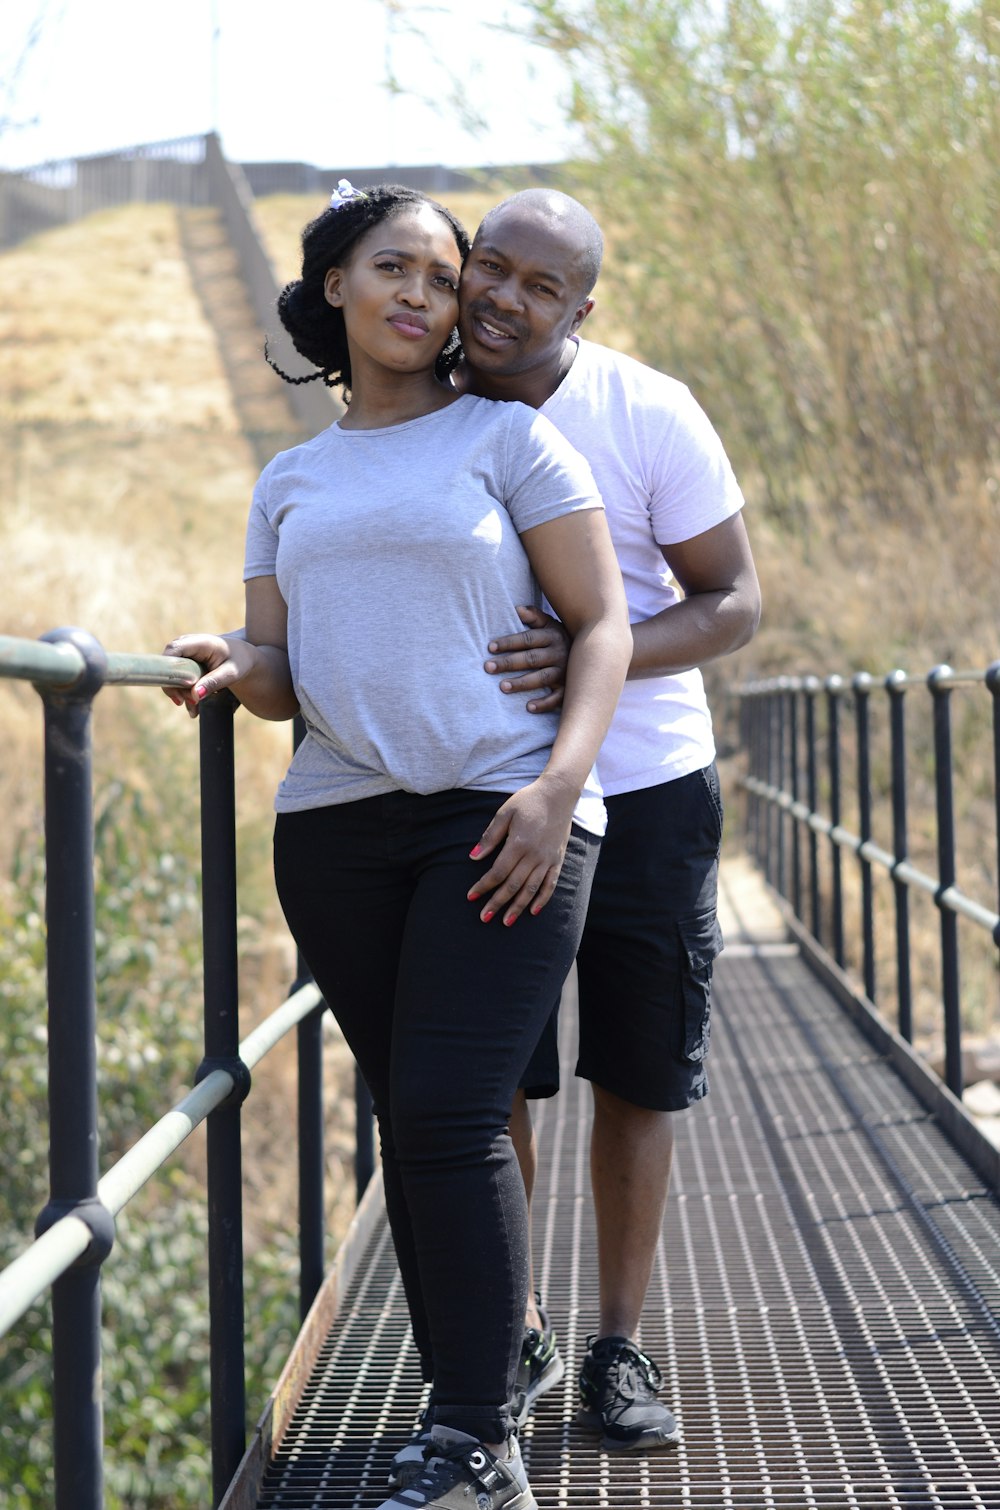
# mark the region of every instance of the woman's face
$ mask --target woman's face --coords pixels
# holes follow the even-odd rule
[[[448,223],[428,205],[416,204],[373,226],[355,245],[345,265],[328,270],[323,289],[330,305],[343,309],[355,386],[367,362],[392,371],[410,373],[432,367],[457,321],[457,292],[461,267],[460,253]]]

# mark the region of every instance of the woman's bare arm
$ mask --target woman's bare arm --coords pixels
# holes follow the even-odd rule
[[[203,666],[205,672],[188,690],[164,689],[175,703],[186,706],[194,717],[204,697],[228,688],[250,712],[266,720],[287,720],[297,713],[298,705],[292,684],[287,649],[287,607],[273,576],[251,578],[246,585],[246,625],[244,631],[230,635],[183,634],[167,644],[163,654],[193,659]]]

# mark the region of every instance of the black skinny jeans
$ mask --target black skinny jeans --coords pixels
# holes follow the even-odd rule
[[[371,1089],[379,1124],[387,1208],[424,1377],[433,1379],[435,1420],[486,1441],[502,1441],[510,1427],[509,1403],[522,1336],[527,1287],[527,1212],[524,1188],[507,1128],[514,1092],[579,944],[600,841],[574,826],[555,896],[536,918],[525,913],[508,929],[498,916],[486,926],[465,894],[492,860],[471,861],[469,852],[506,795],[458,790],[424,796],[396,791],[385,796],[279,816],[275,828],[275,871],[279,897],[291,930]]]

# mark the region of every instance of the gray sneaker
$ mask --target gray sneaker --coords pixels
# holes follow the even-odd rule
[[[536,1301],[542,1322],[542,1328],[525,1327],[512,1401],[514,1424],[519,1428],[523,1425],[538,1399],[558,1385],[564,1376],[564,1363],[556,1344],[556,1335],[546,1311],[536,1293]]]
[[[508,1439],[509,1458],[500,1459],[472,1437],[445,1427],[433,1426],[421,1473],[406,1486],[398,1489],[378,1510],[539,1510],[529,1486],[515,1435]]]
[[[602,1432],[601,1447],[608,1452],[638,1451],[675,1446],[680,1441],[680,1432],[673,1413],[655,1397],[663,1378],[655,1364],[628,1338],[615,1336],[598,1339],[590,1335],[587,1339],[588,1350],[583,1359],[579,1379],[581,1406],[577,1414],[578,1424]]]

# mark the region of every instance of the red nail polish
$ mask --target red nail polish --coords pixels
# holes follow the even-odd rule
[[[509,927],[513,926],[516,921],[516,917],[509,917],[504,920],[504,926]]]
[[[470,852],[470,856],[468,857],[475,859],[479,857],[482,852],[482,845],[477,843]]]
[[[491,911],[483,914],[481,920],[485,923],[490,922],[494,916],[494,913]]]

